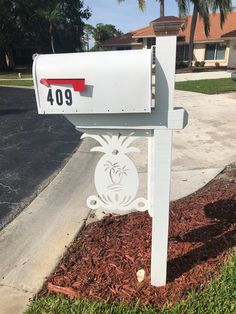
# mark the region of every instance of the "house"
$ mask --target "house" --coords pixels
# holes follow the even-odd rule
[[[222,29],[220,25],[220,13],[210,14],[210,23],[211,27],[209,37],[205,36],[203,20],[198,17],[194,41],[194,61],[205,61],[205,66],[215,66],[216,62],[222,66],[226,66],[229,68],[236,68],[236,12],[231,12],[228,16]],[[155,45],[155,36],[151,25],[147,26],[117,37],[102,42],[101,45],[107,50],[141,49],[148,49]],[[187,61],[188,57],[190,30],[192,17],[188,16],[186,20],[185,30],[181,30],[177,38],[177,61]]]

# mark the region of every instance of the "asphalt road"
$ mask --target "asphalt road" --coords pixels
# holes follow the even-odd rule
[[[35,100],[34,91],[29,89],[6,88],[0,87],[0,230],[8,223],[24,208],[30,203],[33,199],[52,179],[63,166],[68,159],[79,144],[81,134],[75,130],[73,126],[62,116],[56,115],[38,115]]]

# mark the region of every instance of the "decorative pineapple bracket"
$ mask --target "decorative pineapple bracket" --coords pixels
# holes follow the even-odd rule
[[[100,152],[104,153],[97,165],[94,178],[96,189],[99,196],[90,196],[87,201],[88,208],[97,209],[101,207],[108,211],[125,211],[135,209],[139,211],[144,211],[148,210],[151,215],[150,208],[146,199],[141,197],[135,198],[138,190],[139,182],[138,172],[134,164],[127,154],[133,152],[139,152],[138,148],[130,146],[136,138],[132,132],[129,136],[124,136],[119,133],[110,135],[106,134],[102,135],[84,133],[81,138],[90,137],[97,141],[102,146],[98,146],[91,149],[92,152]]]

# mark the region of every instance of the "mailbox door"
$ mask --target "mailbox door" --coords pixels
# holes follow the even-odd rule
[[[151,74],[152,54],[151,50],[133,50],[129,51],[96,52],[84,53],[39,55],[35,58],[33,68],[33,74],[38,110],[39,113],[53,114],[64,113],[73,114],[116,113],[151,112],[151,106],[152,97],[151,88]]]

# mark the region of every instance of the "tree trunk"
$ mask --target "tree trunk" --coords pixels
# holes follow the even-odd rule
[[[87,39],[86,37],[87,45],[87,50],[88,52],[90,48],[89,45],[89,35],[87,33],[86,35]]]
[[[160,17],[163,17],[165,15],[164,8],[164,0],[159,0],[160,4]]]
[[[52,51],[55,55],[54,41],[53,35],[50,36],[51,46]]]
[[[193,56],[194,44],[194,38],[196,26],[198,14],[198,10],[195,4],[194,6],[192,18],[190,33],[189,46],[189,51],[188,62],[188,66],[191,67],[192,65]]]
[[[7,63],[9,71],[10,70],[15,70],[15,64],[14,59],[13,52],[11,48],[10,48],[8,49],[7,49],[6,53],[7,59]]]
[[[8,66],[6,60],[6,53],[2,48],[0,51],[0,70],[3,71],[7,70]]]
[[[54,43],[53,32],[53,24],[51,23],[49,23],[49,32],[50,36],[51,48],[54,55],[55,53]]]

